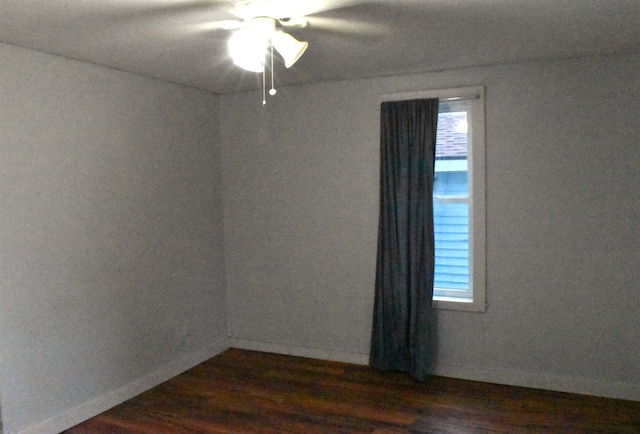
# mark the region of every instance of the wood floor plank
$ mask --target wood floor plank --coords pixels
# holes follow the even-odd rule
[[[441,433],[640,433],[640,402],[626,401],[436,377],[431,377],[422,384],[401,373],[380,373],[370,367],[235,349],[230,349],[202,364],[102,414],[68,430],[66,434],[251,433],[358,434]]]

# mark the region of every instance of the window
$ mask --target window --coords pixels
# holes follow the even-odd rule
[[[484,90],[480,87],[387,95],[382,97],[382,101],[430,98],[440,98],[436,147],[434,195],[434,223],[436,259],[435,268],[433,305],[438,308],[483,312],[485,308],[485,238],[484,143]]]

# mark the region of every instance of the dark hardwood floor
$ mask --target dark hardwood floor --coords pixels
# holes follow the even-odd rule
[[[422,384],[401,373],[381,373],[368,367],[235,349],[230,350],[94,418],[68,430],[66,434],[133,433],[377,433],[640,433],[640,402],[625,401],[435,377]]]

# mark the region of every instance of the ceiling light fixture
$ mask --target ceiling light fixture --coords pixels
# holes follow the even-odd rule
[[[302,55],[306,50],[308,46],[308,42],[299,41],[289,34],[282,31],[278,31],[273,34],[271,39],[273,46],[283,58],[286,68],[290,68]]]
[[[234,63],[241,68],[254,72],[263,72],[263,104],[266,104],[265,91],[266,58],[269,53],[271,57],[271,80],[272,86],[269,93],[273,96],[276,92],[273,86],[273,48],[283,57],[286,68],[290,68],[302,55],[308,47],[308,42],[299,41],[292,36],[282,31],[276,29],[276,20],[268,17],[259,17],[248,21],[247,25],[233,33],[228,42],[229,52]]]

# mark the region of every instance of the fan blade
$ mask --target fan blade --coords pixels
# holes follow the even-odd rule
[[[189,33],[200,33],[219,30],[233,30],[238,29],[244,26],[245,22],[237,20],[222,20],[218,21],[208,22],[197,24],[193,24],[184,26],[184,30]]]
[[[134,23],[138,25],[141,21],[163,19],[179,22],[186,22],[193,21],[195,17],[215,17],[219,19],[226,15],[231,17],[235,2],[231,0],[127,0],[129,1],[106,2],[98,8],[92,9],[90,14],[83,11],[72,11],[81,20],[89,19],[104,22]]]
[[[245,20],[260,16],[264,16],[279,19],[283,18],[300,17],[317,14],[323,12],[353,6],[358,4],[365,3],[365,0],[249,0],[237,2],[235,10],[231,13]]]
[[[390,33],[390,29],[380,24],[375,23],[341,18],[320,16],[305,17],[309,25],[309,29],[314,30],[326,31],[331,33],[348,35],[352,36],[373,37],[382,37]]]
[[[114,47],[131,45],[131,41],[139,41],[151,50],[156,50],[162,47],[172,47],[182,45],[190,45],[202,43],[200,36],[204,36],[216,29],[233,29],[241,26],[242,22],[229,19],[235,17],[227,11],[233,8],[234,0],[111,0],[100,3],[99,9],[76,9],[69,11],[82,26],[76,32],[82,31],[84,39],[93,41],[98,46],[108,45]]]
[[[367,2],[363,0],[313,0],[293,2],[289,0],[288,4],[295,3],[295,8],[291,8],[290,12],[291,16],[303,16],[312,15],[331,10],[339,9],[353,6]]]

